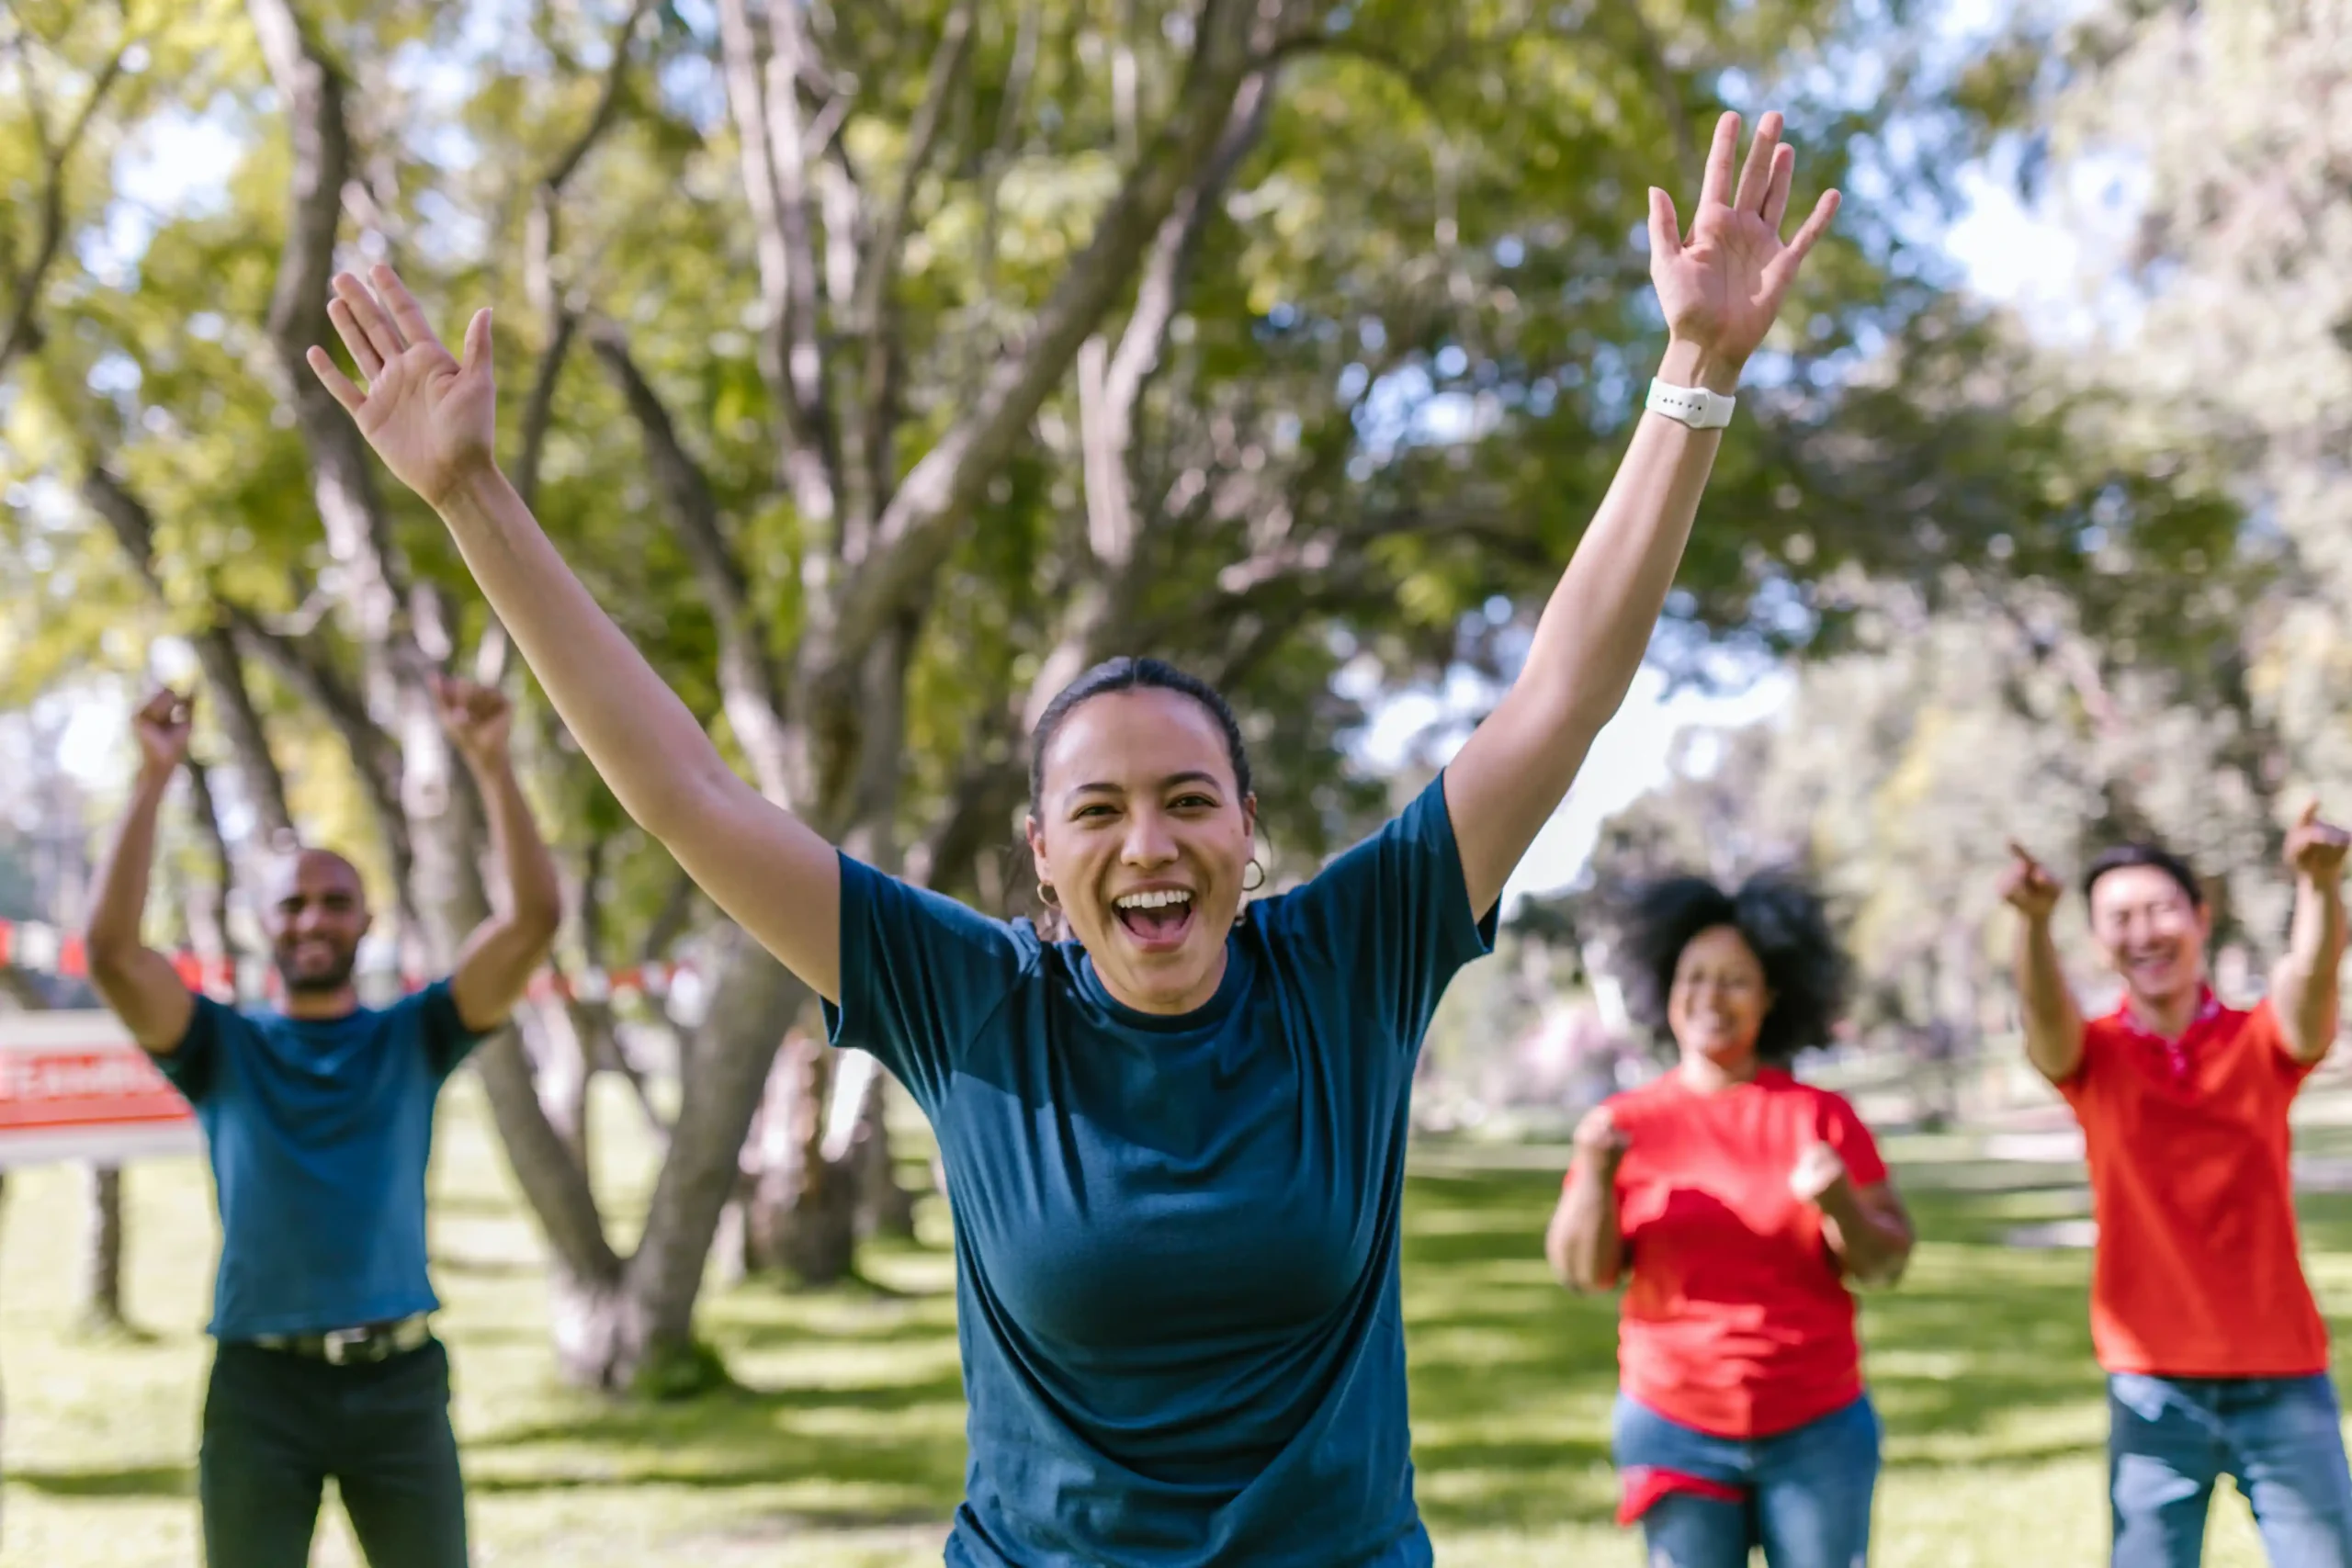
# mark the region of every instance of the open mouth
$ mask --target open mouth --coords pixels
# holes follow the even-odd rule
[[[1189,933],[1193,917],[1193,897],[1188,889],[1159,889],[1125,895],[1113,901],[1117,919],[1131,939],[1147,952],[1166,952],[1180,947]]]

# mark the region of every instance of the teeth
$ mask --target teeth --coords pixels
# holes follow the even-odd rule
[[[1157,908],[1189,904],[1193,896],[1186,890],[1159,890],[1128,895],[1116,899],[1116,907],[1130,909]]]

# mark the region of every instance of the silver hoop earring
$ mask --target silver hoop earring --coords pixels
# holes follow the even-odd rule
[[[1057,892],[1050,883],[1041,881],[1037,884],[1036,895],[1039,903],[1046,908],[1059,909],[1060,906]]]

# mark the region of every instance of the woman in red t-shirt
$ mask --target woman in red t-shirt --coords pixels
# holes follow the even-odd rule
[[[1676,877],[1650,886],[1634,902],[1621,940],[1630,1007],[1674,1044],[1679,1065],[1648,1086],[1611,1097],[1578,1125],[1572,1165],[1546,1237],[1546,1254],[1564,1284],[1606,1291],[1624,1278],[1615,1447],[1623,1488],[1622,1522],[1642,1522],[1651,1560],[1686,1568],[1745,1568],[1752,1543],[1763,1546],[1769,1568],[1852,1568],[1865,1560],[1879,1450],[1879,1424],[1863,1387],[1848,1279],[1891,1283],[1907,1261],[1913,1232],[1871,1135],[1845,1099],[1796,1081],[1787,1066],[1799,1050],[1824,1043],[1842,1001],[1846,965],[1816,895],[1792,880],[1763,875],[1729,893],[1699,877]]]

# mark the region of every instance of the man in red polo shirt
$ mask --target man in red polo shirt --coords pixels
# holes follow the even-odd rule
[[[2094,938],[2125,984],[2125,999],[2113,1014],[2086,1022],[2063,975],[2050,924],[2061,890],[2050,874],[2018,846],[2001,891],[2022,917],[2014,963],[2030,1060],[2067,1099],[2084,1130],[2098,1235],[2090,1304],[2095,1349],[2110,1382],[2110,1483],[2116,1568],[2197,1568],[2214,1482],[2227,1473],[2249,1500],[2271,1562],[2278,1568],[2352,1568],[2352,1495],[2324,1326],[2301,1267],[2290,1169],[2290,1104],[2336,1034],[2346,832],[2319,819],[2314,805],[2290,833],[2285,858],[2297,881],[2289,950],[2273,971],[2268,997],[2249,1012],[2222,1007],[2206,982],[2211,915],[2191,868],[2166,851],[2143,843],[2109,850],[2093,860],[2083,882]]]

